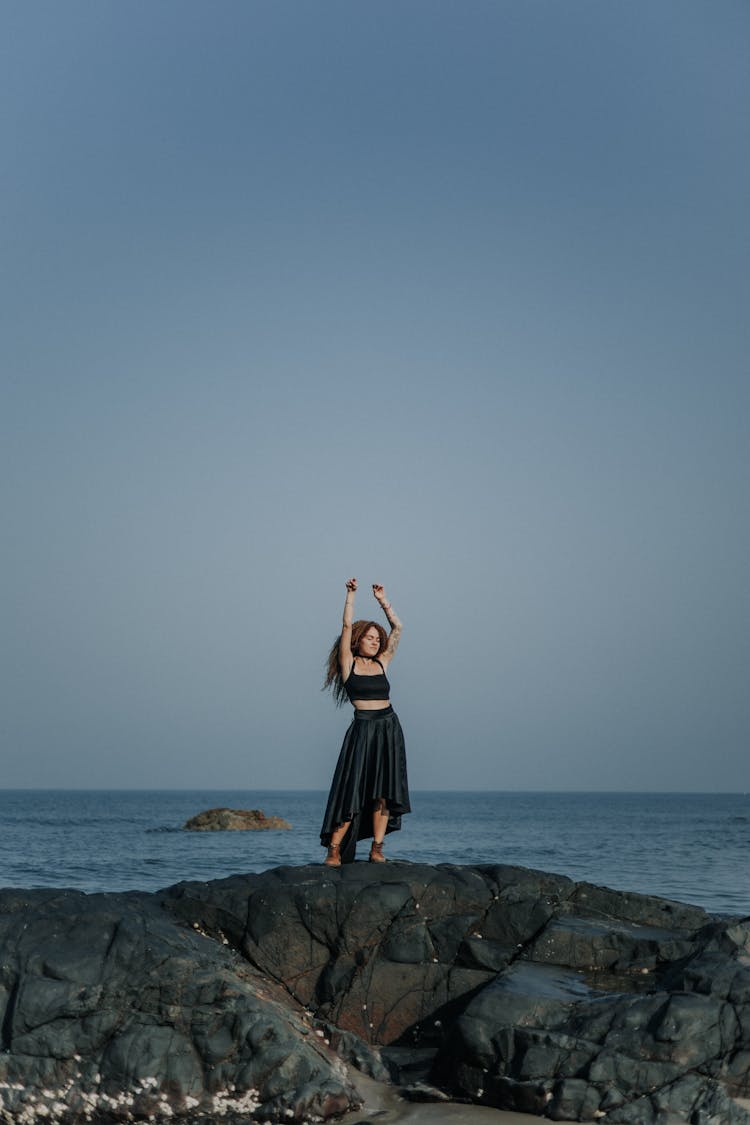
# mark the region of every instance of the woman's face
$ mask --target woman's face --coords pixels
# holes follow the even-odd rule
[[[359,642],[358,649],[359,654],[366,657],[373,657],[378,654],[380,647],[380,636],[378,630],[371,626],[362,636]]]

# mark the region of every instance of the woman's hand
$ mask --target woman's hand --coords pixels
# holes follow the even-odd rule
[[[383,585],[375,583],[372,587],[374,596],[381,606],[384,605],[387,600],[385,591]]]
[[[346,581],[346,587],[347,591],[352,593],[356,592],[357,588],[357,578],[351,578]]]

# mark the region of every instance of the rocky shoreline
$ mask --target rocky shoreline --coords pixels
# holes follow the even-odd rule
[[[738,1099],[750,1097],[750,920],[719,918],[689,905],[601,888],[545,873],[504,866],[391,864],[287,867],[205,883],[182,883],[158,893],[86,894],[62,890],[0,890],[0,1120],[9,1122],[142,1120],[311,1122],[349,1114],[363,1122],[361,1075],[396,1088],[406,1099],[462,1102],[562,1120],[647,1125],[685,1121],[695,1125],[750,1125],[750,1114]]]

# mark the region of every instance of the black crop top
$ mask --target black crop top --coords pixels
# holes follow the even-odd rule
[[[370,701],[377,700],[388,701],[390,693],[390,686],[381,662],[376,660],[381,668],[381,673],[373,675],[361,675],[356,673],[354,663],[351,672],[344,685],[347,695],[352,703],[356,700]]]

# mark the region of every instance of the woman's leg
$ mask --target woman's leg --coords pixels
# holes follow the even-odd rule
[[[331,866],[340,866],[341,862],[340,845],[352,821],[347,821],[340,825],[332,832],[324,865]]]
[[[346,833],[350,825],[351,821],[347,821],[337,827],[331,835],[331,845],[338,847]]]
[[[382,845],[389,819],[389,815],[385,800],[381,797],[374,806],[373,813],[373,842],[370,850],[369,861],[379,863],[385,862],[385,858],[382,853]]]
[[[373,838],[376,843],[381,844],[384,839],[389,818],[389,813],[384,798],[379,798],[376,803],[373,810]]]

